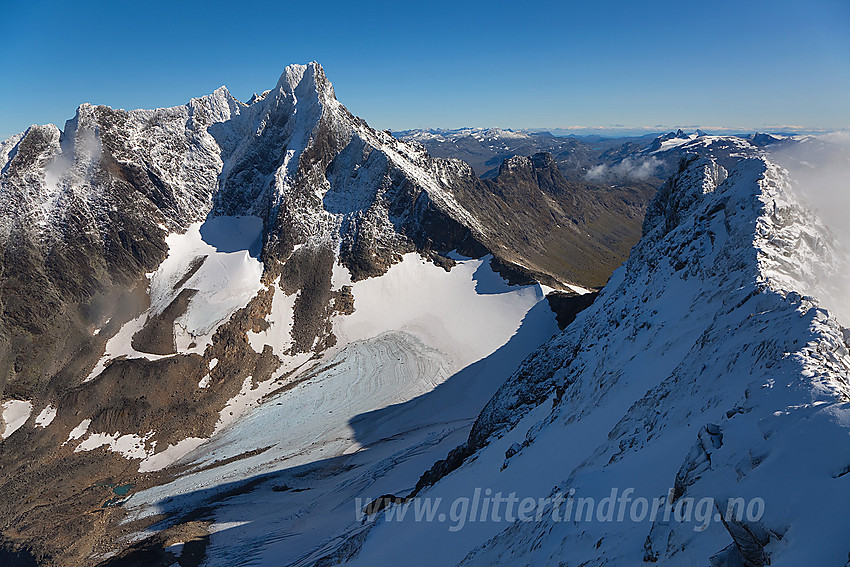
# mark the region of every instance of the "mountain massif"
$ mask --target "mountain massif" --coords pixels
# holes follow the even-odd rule
[[[320,65],[288,66],[274,88],[240,103],[224,88],[175,108],[127,111],[83,104],[63,128],[39,125],[0,143],[0,492],[0,563],[11,565],[269,565],[392,564],[402,555],[419,564],[614,564],[699,562],[714,565],[842,564],[849,550],[840,536],[817,546],[817,534],[847,514],[848,332],[835,318],[833,287],[845,269],[840,245],[796,197],[768,149],[794,141],[763,135],[746,138],[681,132],[589,150],[576,140],[549,140],[485,158],[493,172],[457,159],[458,135],[433,158],[428,135],[376,131],[341,105]],[[711,498],[719,512],[731,498],[762,499],[759,519],[722,518],[695,531],[686,521],[562,522],[552,520],[552,495],[570,492],[602,501],[614,487],[675,502]],[[548,500],[535,522],[473,521],[455,530],[443,522],[387,517],[426,499],[454,502],[483,489]],[[490,142],[523,136],[492,131]]]
[[[250,391],[254,397],[285,387],[339,342],[333,321],[359,309],[351,285],[379,276],[413,252],[444,273],[463,259],[485,258],[483,272],[491,269],[526,287],[539,279],[567,291],[604,284],[605,270],[583,258],[589,249],[615,266],[637,232],[647,195],[616,191],[587,195],[569,185],[543,156],[505,167],[521,177],[529,194],[518,195],[510,183],[485,184],[463,161],[430,158],[423,148],[372,129],[340,105],[320,65],[288,66],[275,88],[242,104],[223,88],[178,108],[130,111],[83,104],[61,132],[56,126],[36,126],[2,143],[0,245],[3,261],[0,276],[0,375],[5,409],[0,461],[3,471],[2,533],[15,549],[22,545],[39,557],[89,555],[98,537],[90,515],[113,517],[96,487],[161,469],[230,422],[233,401]],[[548,212],[538,220],[524,212],[529,203]],[[61,537],[46,539],[40,535],[49,524]]]

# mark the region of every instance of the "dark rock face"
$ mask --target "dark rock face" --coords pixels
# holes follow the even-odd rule
[[[0,547],[0,564],[9,567],[37,567],[39,563],[36,557],[31,553],[29,549],[24,548],[20,549]]]
[[[548,294],[546,298],[552,310],[556,314],[556,318],[559,329],[563,330],[575,319],[579,312],[591,305],[597,296],[599,292],[593,292],[581,295],[555,291]]]
[[[192,297],[198,290],[183,289],[173,301],[160,313],[149,318],[144,327],[133,336],[131,344],[134,349],[140,352],[162,355],[176,354],[177,349],[174,337],[174,323],[177,318],[184,314]]]
[[[315,337],[324,337],[324,343],[315,346],[317,352],[333,345],[336,341],[331,332],[332,299],[334,296],[331,290],[331,271],[334,261],[334,252],[328,247],[301,247],[284,264],[280,279],[283,291],[289,295],[301,291],[295,302],[292,334],[293,340],[293,353],[313,351]]]

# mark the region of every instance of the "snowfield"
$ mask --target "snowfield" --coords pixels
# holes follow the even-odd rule
[[[202,353],[209,344],[217,328],[238,309],[244,307],[263,287],[260,280],[264,268],[258,258],[261,246],[262,221],[257,216],[211,217],[204,222],[193,223],[184,233],[172,233],[165,239],[170,253],[154,273],[148,274],[151,303],[150,308],[124,325],[107,343],[104,354],[84,381],[91,381],[114,359],[121,357],[155,360],[168,356],[137,351],[132,345],[133,336],[144,327],[146,322],[166,309],[184,289],[195,290],[186,311],[175,320],[174,328],[177,353]]]
[[[477,259],[463,259],[449,272],[438,268],[414,253],[404,255],[402,261],[392,266],[385,276],[359,281],[353,285],[356,311],[352,315],[336,319],[335,332],[343,343],[373,337],[387,329],[400,330],[412,334],[431,347],[449,356],[452,371],[456,371],[494,352],[516,331],[525,314],[545,296],[540,285],[511,288],[490,267],[490,255]],[[345,269],[339,267],[335,285],[351,284]]]
[[[244,306],[263,287],[260,280],[264,268],[258,258],[261,249],[262,219],[253,216],[231,217],[208,217],[205,222],[192,224],[184,234],[172,234],[166,240],[169,247],[169,256],[152,275],[150,284],[151,308],[149,315],[158,314],[170,304],[182,289],[194,289],[198,292],[193,296],[185,313],[175,321],[178,352],[203,352],[219,325],[228,320],[235,311]],[[191,263],[205,258],[196,272],[179,286],[175,287],[190,271]],[[188,348],[194,341],[195,347]]]

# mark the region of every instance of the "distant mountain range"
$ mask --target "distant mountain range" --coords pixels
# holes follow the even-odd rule
[[[757,133],[734,136],[712,136],[700,130],[690,133],[679,130],[674,132],[618,137],[607,137],[596,135],[555,136],[548,132],[506,130],[497,128],[463,128],[451,130],[438,129],[397,131],[392,134],[401,140],[419,142],[434,156],[462,159],[471,165],[477,174],[484,178],[495,176],[502,161],[514,155],[529,155],[539,152],[550,153],[564,176],[571,180],[650,180],[659,183],[674,173],[680,156],[696,147],[688,144],[699,138],[722,144],[719,140],[741,139],[757,147],[765,147],[816,139],[812,136]]]

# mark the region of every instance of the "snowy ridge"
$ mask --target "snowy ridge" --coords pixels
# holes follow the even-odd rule
[[[644,236],[595,301],[567,330],[529,357],[480,415],[468,440],[479,448],[473,459],[417,496],[447,500],[471,496],[475,487],[537,499],[570,492],[599,502],[613,490],[634,489],[633,497],[664,498],[670,487],[677,502],[710,498],[721,512],[730,498],[763,499],[764,513],[754,521],[710,521],[706,526],[661,519],[612,521],[554,521],[551,502],[540,520],[527,523],[477,522],[453,533],[442,523],[379,522],[369,533],[353,564],[382,565],[401,552],[423,564],[624,564],[798,565],[803,564],[844,565],[850,549],[835,527],[845,524],[850,506],[847,448],[850,440],[850,366],[844,328],[809,293],[828,293],[805,275],[814,266],[840,267],[840,254],[827,231],[794,201],[782,171],[764,158],[743,160],[727,174],[713,159],[692,161],[661,190],[646,216]]]
[[[2,164],[0,168],[0,179],[8,178],[11,162],[18,156],[21,142],[26,137],[37,138],[46,155],[39,158],[34,167],[19,177],[24,189],[16,194],[9,191],[0,191],[0,212],[0,235],[4,240],[9,238],[12,228],[15,213],[23,217],[21,220],[31,225],[42,226],[45,221],[45,212],[50,209],[46,205],[57,200],[57,190],[42,181],[46,175],[40,175],[36,167],[43,168],[59,150],[60,131],[54,125],[42,126],[34,125],[24,133],[14,136],[3,142],[0,157]]]

